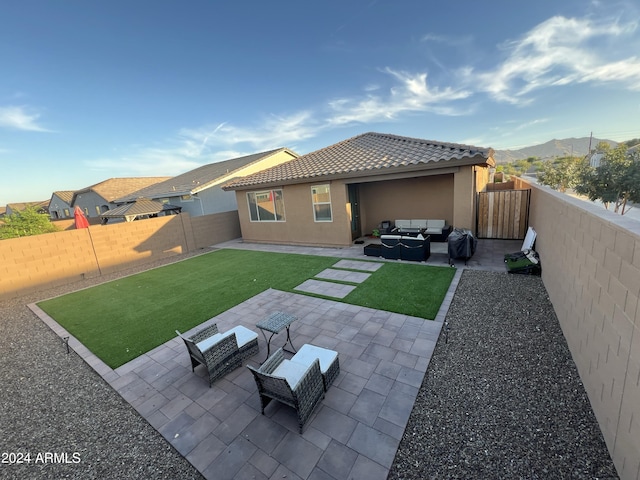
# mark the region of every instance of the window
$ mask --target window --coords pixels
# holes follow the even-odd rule
[[[67,207],[66,209],[65,207],[64,212],[65,217],[70,217],[71,215],[70,216],[70,211]]]
[[[330,193],[330,185],[311,186],[314,215],[315,222],[331,222],[332,220],[331,202]]]
[[[250,220],[256,222],[285,221],[284,205],[283,194],[282,190],[266,190],[268,191],[251,192],[247,193],[248,204],[250,216]]]

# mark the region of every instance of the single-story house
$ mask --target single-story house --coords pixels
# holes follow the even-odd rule
[[[242,236],[245,241],[330,246],[349,246],[358,237],[370,233],[385,220],[408,219],[442,219],[455,228],[475,229],[477,193],[485,189],[489,176],[489,168],[495,166],[492,149],[377,133],[365,133],[254,174],[230,181],[222,187],[236,192]]]
[[[199,216],[234,211],[238,209],[234,192],[227,192],[221,189],[221,185],[234,178],[252,174],[295,158],[299,155],[285,147],[205,165],[177,176],[173,177],[120,197],[113,202],[119,205],[133,202],[140,198],[149,199],[181,207],[182,211],[192,216]]]

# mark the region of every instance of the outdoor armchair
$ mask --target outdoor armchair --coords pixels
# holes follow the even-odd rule
[[[241,366],[244,360],[258,353],[258,334],[242,326],[237,326],[223,333],[219,333],[217,324],[212,324],[187,337],[176,330],[177,334],[183,339],[190,355],[192,369],[195,373],[195,366],[202,365],[207,368],[210,388],[214,381]]]
[[[324,397],[325,393],[319,359],[315,359],[309,366],[303,364],[286,360],[281,347],[258,368],[247,365],[253,375],[257,385],[261,403],[262,414],[271,400],[276,400],[292,407],[297,413],[299,429],[300,433],[316,407]]]

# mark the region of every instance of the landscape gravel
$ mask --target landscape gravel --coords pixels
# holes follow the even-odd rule
[[[389,479],[433,479],[454,478],[477,479],[519,478],[526,479],[613,479],[618,477],[549,298],[540,277],[470,270],[464,270],[446,317],[447,329],[440,336],[390,472]]]
[[[450,333],[440,337],[388,478],[392,479],[487,478],[618,478],[583,387],[540,278],[465,270],[447,316]],[[202,475],[75,353],[68,353],[64,343],[25,306],[32,303],[192,256],[188,254],[118,273],[0,302],[0,453],[8,463],[0,463],[0,478],[68,479],[200,479]]]

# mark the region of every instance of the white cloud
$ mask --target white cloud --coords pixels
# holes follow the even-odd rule
[[[396,82],[387,96],[370,94],[363,98],[341,98],[329,102],[330,115],[326,122],[332,126],[344,125],[352,123],[375,123],[394,119],[404,113],[430,111],[444,115],[456,115],[462,113],[458,109],[448,104],[469,97],[472,93],[468,90],[451,87],[439,88],[430,88],[427,83],[427,74],[398,71],[389,68],[382,71],[394,78]]]
[[[477,84],[480,91],[485,91],[496,100],[521,105],[529,103],[533,100],[528,94],[547,87],[590,82],[600,83],[616,82],[631,90],[640,90],[640,61],[634,56],[624,56],[628,50],[624,45],[626,37],[637,30],[637,21],[622,24],[615,20],[599,20],[568,18],[556,16],[538,25],[518,40],[504,43],[501,47],[507,54],[505,60],[494,69],[483,72],[467,71],[467,82]]]
[[[29,131],[46,132],[51,131],[38,124],[40,113],[30,113],[26,106],[7,106],[5,107],[0,107],[0,127],[19,130]]]

